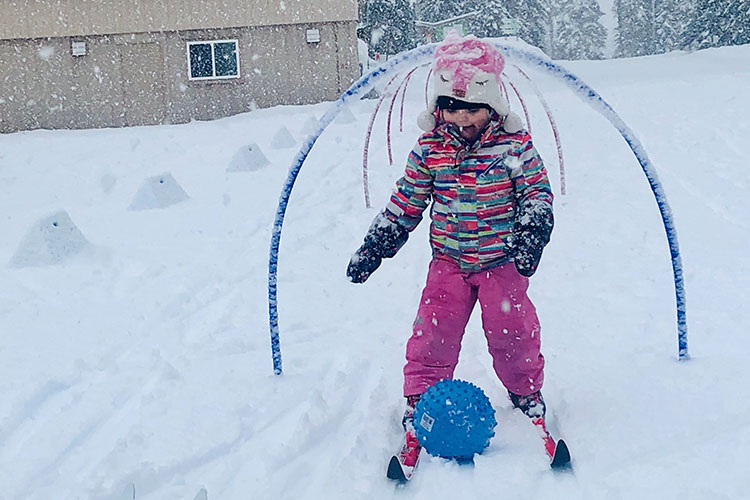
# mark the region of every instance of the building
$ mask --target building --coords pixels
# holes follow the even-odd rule
[[[39,128],[83,128],[131,126],[215,119],[249,110],[280,104],[301,104],[336,99],[358,75],[356,28],[358,3],[351,0],[0,0],[0,133]]]

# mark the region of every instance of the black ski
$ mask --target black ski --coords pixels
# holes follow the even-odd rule
[[[537,429],[543,441],[547,454],[550,459],[550,467],[555,470],[567,469],[571,467],[571,457],[569,449],[567,445],[563,439],[556,440],[549,431],[544,417],[536,417],[531,420],[533,424]]]
[[[553,456],[550,463],[550,467],[554,470],[565,470],[571,468],[571,456],[567,445],[563,439],[559,439],[556,444]]]
[[[411,479],[417,464],[413,467],[406,466],[402,464],[397,455],[393,455],[390,461],[387,470],[387,478],[402,484],[406,483]]]
[[[403,483],[407,482],[411,478],[406,476],[397,456],[393,455],[391,459],[388,466],[387,473],[387,478],[398,482]]]

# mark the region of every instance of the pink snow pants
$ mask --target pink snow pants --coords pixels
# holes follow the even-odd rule
[[[406,347],[406,364],[404,368],[404,396],[422,394],[428,387],[443,378],[451,379],[458,360],[465,329],[477,299],[480,303],[482,323],[496,374],[508,390],[519,395],[528,395],[540,389],[543,383],[544,358],[540,351],[540,327],[535,308],[527,296],[528,279],[519,274],[512,262],[489,270],[475,273],[462,273],[457,264],[449,260],[436,258],[431,261],[425,286],[411,336]]]

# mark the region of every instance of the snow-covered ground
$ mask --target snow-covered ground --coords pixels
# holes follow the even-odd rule
[[[415,115],[424,108],[424,70],[417,71],[408,90],[403,133],[398,132],[398,104],[394,113],[394,166],[387,165],[385,111],[378,116],[370,150],[369,180],[374,208],[365,209],[362,182],[362,147],[374,100],[352,102],[353,123],[334,122],[320,137],[297,180],[286,217],[279,259],[279,308],[284,375],[273,376],[268,332],[267,277],[270,234],[281,188],[311,116],[320,117],[331,104],[265,109],[209,123],[111,130],[27,132],[0,136],[0,493],[3,500],[95,499],[120,500],[132,484],[140,500],[192,499],[205,486],[210,500],[275,499],[487,498],[715,500],[749,498],[750,412],[746,294],[749,289],[750,138],[750,46],[633,59],[565,64],[606,98],[641,139],[660,175],[675,216],[685,269],[691,361],[677,362],[674,288],[665,234],[653,196],[636,160],[614,127],[553,78],[531,72],[554,111],[565,152],[567,195],[561,197],[554,140],[542,108],[523,80],[516,80],[530,107],[534,135],[556,189],[556,228],[530,292],[540,314],[548,377],[543,391],[574,454],[574,474],[552,474],[532,425],[512,407],[492,372],[478,317],[471,318],[456,376],[479,384],[492,399],[499,423],[490,447],[469,467],[426,456],[414,481],[400,490],[383,477],[388,459],[399,445],[403,354],[428,264],[427,224],[420,226],[396,258],[386,262],[364,286],[345,279],[345,267],[371,220],[385,202],[417,135]],[[226,171],[250,144],[257,144],[271,164],[246,171]],[[272,140],[283,126],[297,139],[295,148],[273,149]],[[179,200],[180,187],[189,198],[162,208],[146,208]]]

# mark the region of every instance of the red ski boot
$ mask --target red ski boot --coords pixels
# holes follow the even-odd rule
[[[418,397],[410,397],[408,402],[409,404],[404,414],[402,421],[405,433],[404,443],[399,453],[393,456],[390,461],[387,472],[387,478],[401,482],[405,482],[411,479],[414,471],[417,466],[422,448],[419,444],[413,424],[414,407],[418,401]]]
[[[557,440],[553,437],[547,428],[545,419],[546,415],[546,405],[540,391],[538,391],[526,396],[519,396],[509,391],[510,398],[514,406],[522,411],[531,421],[538,431],[542,439],[547,453],[550,459],[550,464],[553,469],[570,468],[571,457],[565,441],[561,439]]]

